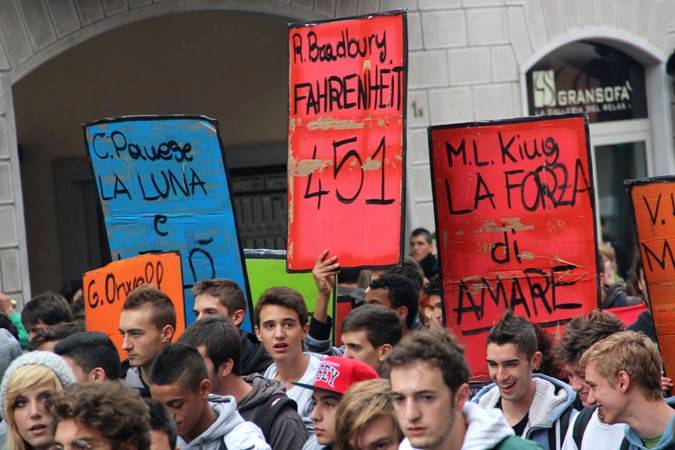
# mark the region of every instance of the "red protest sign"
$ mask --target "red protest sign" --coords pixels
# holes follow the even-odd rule
[[[289,27],[289,49],[290,63],[289,86],[288,230],[287,269],[291,271],[310,271],[319,255],[326,247],[339,258],[342,267],[379,267],[398,264],[403,260],[403,202],[405,162],[406,58],[407,52],[406,17],[403,11],[316,23],[294,24]]]
[[[628,186],[634,217],[650,307],[659,346],[667,376],[672,377],[675,373],[675,289],[673,282],[675,275],[675,223],[672,218],[675,214],[675,176],[630,181]]]
[[[555,117],[520,119],[496,122],[431,127],[429,134],[435,211],[447,326],[468,346],[467,356],[474,378],[487,378],[486,335],[491,326],[500,319],[507,308],[547,328],[555,327],[578,315],[589,312],[598,304],[599,286],[592,171],[588,142],[587,118],[581,114]]]
[[[168,252],[166,253],[150,253],[113,262],[101,268],[86,272],[83,279],[86,329],[90,331],[97,331],[105,333],[111,338],[121,355],[125,354],[122,348],[122,338],[118,330],[119,318],[124,304],[130,292],[140,286],[148,284],[166,293],[173,303],[176,313],[176,330],[173,338],[179,337],[185,327],[185,321],[181,263],[180,254]]]

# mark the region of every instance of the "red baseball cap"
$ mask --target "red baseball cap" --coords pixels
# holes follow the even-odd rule
[[[322,360],[316,374],[315,379],[312,385],[300,383],[292,383],[298,386],[309,389],[318,389],[343,394],[354,384],[362,381],[379,378],[378,373],[369,365],[357,360],[336,356],[331,356]]]

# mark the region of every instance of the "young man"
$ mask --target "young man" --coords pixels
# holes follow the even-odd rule
[[[163,404],[156,400],[152,399],[144,399],[149,409],[149,419],[151,439],[151,446],[150,450],[175,450],[177,443],[177,434],[175,425],[168,410]]]
[[[441,330],[443,327],[443,313],[442,290],[442,284],[439,276],[433,276],[423,288],[422,301],[423,312],[426,326],[431,329]]]
[[[141,286],[130,293],[125,302],[119,320],[119,330],[123,339],[122,348],[126,353],[128,359],[122,363],[122,378],[126,384],[137,389],[145,397],[149,396],[149,391],[145,380],[149,379],[149,371],[155,358],[163,348],[171,342],[175,331],[176,323],[176,314],[173,304],[167,295],[158,289],[146,285]]]
[[[439,332],[413,332],[402,339],[401,343],[394,348],[387,359],[393,404],[399,425],[406,437],[399,447],[400,450],[457,450],[462,449],[481,450],[496,449],[500,450],[531,449],[540,448],[536,444],[516,438],[500,412],[494,409],[486,409],[468,401],[469,391],[469,372],[462,349],[450,337]]]
[[[361,382],[351,387],[343,397],[337,409],[336,416],[336,448],[340,449],[361,450],[397,450],[402,438],[402,433],[397,423],[392,404],[390,387],[387,380],[378,379]]]
[[[294,383],[298,386],[310,390],[315,405],[311,413],[311,417],[314,428],[314,433],[304,445],[302,450],[313,450],[330,449],[336,439],[336,412],[343,396],[352,385],[366,380],[377,379],[378,375],[372,367],[359,361],[337,356],[331,356],[322,360],[314,380],[312,384]]]
[[[79,383],[90,382],[99,382],[105,380],[118,380],[120,376],[120,360],[118,351],[110,339],[106,334],[97,332],[81,332],[70,336],[59,342],[54,348],[54,352],[63,357],[73,371]]]
[[[621,446],[632,450],[655,449],[663,450],[675,448],[675,410],[664,400],[661,385],[662,361],[655,344],[645,335],[631,331],[624,331],[612,335],[598,342],[582,355],[580,362],[585,368],[585,378],[589,387],[588,402],[596,405],[604,422],[608,424],[626,423],[625,439],[628,445]]]
[[[563,446],[563,450],[593,450],[600,447],[619,448],[624,436],[624,424],[611,425],[603,423],[598,415],[598,410],[589,403],[588,398],[589,387],[585,380],[585,369],[578,363],[584,352],[597,342],[623,330],[625,325],[613,314],[599,310],[595,310],[587,317],[582,316],[574,318],[566,325],[564,335],[556,351],[558,360],[560,361],[572,387],[577,392],[578,398],[585,408],[580,412],[570,424]]]
[[[227,317],[206,317],[191,325],[180,337],[179,342],[196,347],[203,358],[208,371],[212,394],[234,396],[238,411],[243,418],[258,425],[270,446],[276,450],[298,450],[309,437],[302,420],[297,411],[296,403],[287,397],[280,383],[257,374],[242,376],[240,360],[242,351],[239,330]]]
[[[487,363],[492,384],[485,387],[477,394],[473,401],[487,408],[497,408],[502,411],[508,424],[512,427],[516,435],[538,442],[545,450],[560,450],[570,422],[576,413],[574,406],[575,394],[570,386],[556,379],[540,374],[532,374],[542,362],[542,354],[538,350],[536,332],[531,322],[524,318],[514,315],[510,309],[490,331],[487,338]]]
[[[50,406],[50,410],[56,419],[55,448],[59,450],[98,449],[150,450],[150,431],[147,407],[136,391],[117,382],[74,384],[56,398]]]
[[[29,336],[29,340],[35,336],[35,329],[51,325],[55,325],[64,322],[71,322],[73,319],[69,304],[63,297],[55,293],[47,292],[32,298],[29,302],[25,304],[21,313],[21,321]]]
[[[421,266],[427,279],[429,279],[439,273],[439,266],[437,258],[434,254],[433,239],[431,233],[427,230],[423,228],[417,228],[412,231],[410,239],[410,253]]]
[[[179,448],[194,450],[221,450],[225,448],[229,450],[270,450],[259,428],[251,422],[244,421],[237,411],[235,399],[230,396],[208,396],[211,388],[207,369],[201,356],[194,347],[183,344],[170,344],[163,348],[153,363],[150,374],[150,386],[152,397],[165,405],[172,414],[179,435],[183,442],[179,442]]]
[[[417,315],[419,307],[419,295],[413,282],[407,278],[400,275],[385,273],[378,278],[372,281],[365,295],[365,302],[368,304],[380,304],[393,310],[401,320],[402,328],[404,334],[411,330],[424,327],[417,320]]]
[[[229,280],[217,278],[199,281],[193,286],[192,291],[195,296],[194,307],[194,313],[198,320],[213,315],[228,316],[236,326],[240,327],[246,313],[246,299],[242,290],[237,284]],[[257,373],[263,373],[272,362],[272,360],[254,334],[239,329],[242,348],[241,369],[242,376]]]
[[[304,300],[301,294],[293,289],[285,287],[276,287],[266,290],[258,299],[255,310],[256,323],[255,328],[256,335],[272,358],[274,363],[270,365],[263,375],[267,378],[279,381],[286,389],[287,395],[296,402],[300,416],[302,417],[306,427],[311,433],[312,425],[309,415],[311,410],[311,391],[295,386],[294,382],[311,383],[314,379],[322,356],[310,353],[303,353],[303,341],[307,333],[307,324],[308,314]]]
[[[76,333],[85,331],[85,323],[76,320],[71,322],[64,322],[35,329],[33,336],[30,341],[29,348],[30,351],[38,350],[47,351],[54,351],[55,346],[64,339]]]

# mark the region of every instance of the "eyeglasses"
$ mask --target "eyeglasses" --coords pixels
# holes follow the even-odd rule
[[[50,446],[48,450],[93,450],[100,447],[104,445],[104,442],[98,441],[91,442],[84,440],[75,440],[65,445],[59,443],[55,443]]]

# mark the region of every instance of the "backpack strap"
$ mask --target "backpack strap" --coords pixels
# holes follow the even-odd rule
[[[572,437],[577,449],[581,450],[581,446],[583,438],[583,435],[592,416],[596,409],[596,407],[586,407],[581,410],[577,416],[573,428],[573,432]]]
[[[258,407],[255,415],[252,420],[262,431],[266,441],[271,443],[271,429],[274,422],[281,413],[287,409],[297,410],[297,405],[295,401],[282,392],[278,392],[270,396],[264,404]]]

